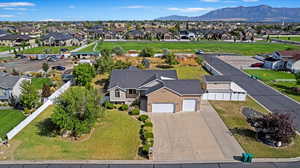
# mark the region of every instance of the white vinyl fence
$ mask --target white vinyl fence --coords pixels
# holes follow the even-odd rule
[[[7,135],[7,139],[10,140],[20,132],[28,125],[37,117],[46,109],[51,105],[53,104],[54,100],[67,90],[71,85],[71,83],[70,81],[66,83],[59,89],[48,98],[48,101],[47,101],[34,112],[30,115],[24,120],[15,127],[9,132],[5,135]]]

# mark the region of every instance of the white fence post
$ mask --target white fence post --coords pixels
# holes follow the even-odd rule
[[[10,131],[6,134],[8,140],[10,140],[14,137],[20,132],[28,125],[37,117],[46,109],[51,105],[53,104],[54,100],[67,90],[71,85],[71,83],[70,81],[66,83],[54,93],[48,98],[48,101],[47,101],[34,112],[25,119]]]

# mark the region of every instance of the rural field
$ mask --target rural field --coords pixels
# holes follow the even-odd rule
[[[68,49],[70,51],[75,49],[79,47],[75,46],[68,46],[52,47],[45,46],[43,47],[37,47],[25,50],[24,49],[24,54],[44,54],[46,49],[49,49],[49,54],[59,54],[61,49],[64,48]]]
[[[243,70],[247,73],[256,77],[260,80],[261,80],[268,85],[279,91],[284,94],[297,101],[300,102],[300,94],[295,93],[292,89],[294,87],[300,87],[297,83],[296,83],[294,74],[286,72],[281,72],[269,70]],[[288,80],[286,81],[281,81],[283,80]],[[278,80],[279,78],[279,82]]]
[[[25,118],[24,114],[20,111],[12,109],[7,109],[9,110],[0,110],[0,138],[6,137],[5,136],[7,132],[8,132],[22,121],[25,119]]]
[[[103,42],[98,45],[96,50],[99,51],[104,48],[111,49],[117,46],[123,47],[125,51],[132,50],[141,50],[146,47],[154,48],[156,52],[160,52],[164,49],[169,49],[175,52],[195,52],[195,50],[204,50],[205,52],[220,53],[228,53],[244,55],[252,56],[258,54],[262,54],[271,53],[278,50],[295,49],[300,49],[299,46],[285,44],[265,43],[261,42],[255,43],[231,43],[227,42],[207,41],[201,42]],[[93,47],[91,46],[81,51],[92,51]]]

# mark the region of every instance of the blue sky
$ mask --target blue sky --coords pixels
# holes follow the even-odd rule
[[[212,10],[225,7],[248,6],[260,5],[263,4],[275,7],[300,7],[300,0],[32,0],[26,1],[6,0],[0,0],[0,20],[3,21],[9,20],[10,21],[33,21],[56,20],[136,20],[152,19],[163,16],[172,15],[198,16],[206,13]]]

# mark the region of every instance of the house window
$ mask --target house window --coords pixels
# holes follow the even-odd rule
[[[129,94],[134,95],[136,94],[136,90],[134,89],[129,89],[128,92]]]
[[[117,89],[115,91],[115,97],[118,97],[116,98],[120,97],[120,91],[121,90]]]

